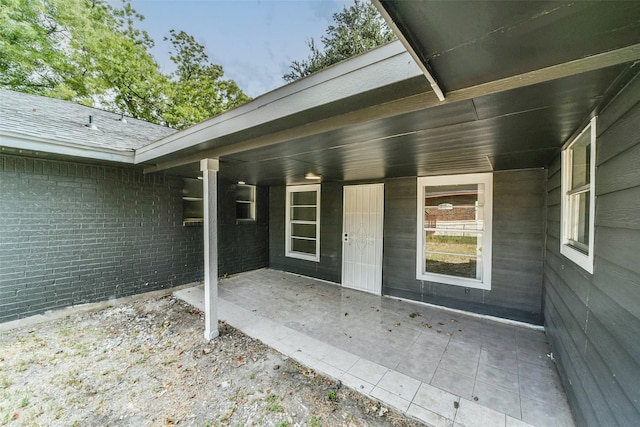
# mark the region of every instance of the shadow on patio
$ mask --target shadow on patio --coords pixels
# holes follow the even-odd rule
[[[388,297],[375,296],[302,276],[268,269],[262,269],[219,280],[219,305],[220,319],[320,373],[341,380],[343,384],[408,414],[431,425],[490,426],[521,426],[527,423],[537,426],[573,426],[574,422],[554,364],[547,356],[550,350],[543,331]],[[203,286],[176,291],[176,296],[204,310]]]

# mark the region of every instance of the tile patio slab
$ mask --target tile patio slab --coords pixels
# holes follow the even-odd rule
[[[544,332],[539,329],[390,297],[378,296],[343,288],[339,285],[276,270],[262,269],[219,280],[219,318],[315,371],[341,381],[345,385],[431,426],[547,426],[550,421],[569,427],[575,425],[554,364],[545,357],[548,345]],[[204,290],[201,286],[175,291],[175,296],[204,310]]]

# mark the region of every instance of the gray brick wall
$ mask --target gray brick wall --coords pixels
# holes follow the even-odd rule
[[[236,206],[235,202],[236,184],[230,180],[219,179],[218,184],[218,219],[219,223],[218,232],[218,255],[219,259],[218,270],[220,275],[233,274],[269,266],[269,187],[256,187],[256,221],[236,221]]]
[[[203,254],[202,227],[182,227],[181,178],[161,175],[143,175],[139,168],[94,165],[61,161],[36,159],[10,155],[0,155],[0,323],[71,305],[115,298],[201,280],[203,276]]]

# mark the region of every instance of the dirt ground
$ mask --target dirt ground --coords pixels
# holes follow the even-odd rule
[[[220,338],[208,343],[203,338],[203,313],[172,297],[164,297],[107,308],[101,311],[78,314],[59,320],[0,333],[0,425],[75,426],[157,426],[179,425],[210,426],[416,426],[420,424],[327,378],[321,376],[222,322]]]

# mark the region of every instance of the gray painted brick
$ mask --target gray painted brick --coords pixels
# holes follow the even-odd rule
[[[0,217],[2,238],[0,242],[0,294],[4,297],[0,307],[0,322],[11,320],[74,304],[174,286],[202,279],[202,229],[197,233],[182,226],[181,179],[176,177],[146,178],[138,168],[93,165],[2,155],[0,159]]]
[[[52,309],[170,287],[203,279],[203,227],[182,227],[182,182],[180,178],[162,175],[143,175],[139,168],[90,165],[54,160],[32,159],[16,156],[0,155],[0,268],[0,322],[21,318]],[[259,188],[257,193],[258,221],[248,224],[237,224],[230,214],[235,215],[235,201],[232,196],[222,198],[219,203],[220,274],[240,272],[268,266],[269,193],[267,188]],[[223,188],[236,185],[220,179],[219,194],[225,195]]]

